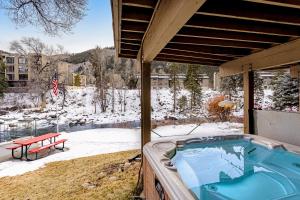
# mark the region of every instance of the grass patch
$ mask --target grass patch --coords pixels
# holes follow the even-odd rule
[[[29,200],[45,199],[58,200],[68,199],[72,200],[113,199],[130,199],[137,180],[140,163],[138,162],[127,163],[128,159],[139,153],[139,151],[125,151],[127,152],[122,152],[107,154],[75,159],[66,161],[53,162],[48,164],[43,168],[17,176],[0,178],[0,199]]]

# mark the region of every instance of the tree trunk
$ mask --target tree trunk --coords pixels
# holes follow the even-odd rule
[[[44,110],[46,107],[46,97],[45,93],[42,93],[41,96],[41,110]]]
[[[124,97],[123,95],[124,101],[123,100],[124,106],[124,112],[126,112],[126,103],[127,105],[126,98],[126,89],[124,87]]]
[[[175,74],[173,74],[173,110],[174,114],[176,110],[176,81]]]

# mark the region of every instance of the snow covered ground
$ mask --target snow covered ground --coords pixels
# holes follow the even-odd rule
[[[12,176],[22,174],[26,172],[35,170],[43,166],[47,163],[55,161],[67,160],[82,157],[94,155],[141,148],[140,147],[140,129],[91,129],[93,130],[88,130],[69,133],[62,133],[61,138],[64,138],[68,139],[66,145],[69,149],[68,151],[56,153],[34,161],[29,162],[16,160],[12,160],[0,163],[0,177],[7,176]],[[242,132],[243,125],[238,123],[231,123],[227,122],[225,123],[207,123],[203,124],[194,130],[192,134],[204,134],[208,133],[217,134],[241,134]],[[154,131],[165,137],[165,136],[178,135],[184,135],[186,134],[196,127],[196,125],[190,124],[191,125],[164,126],[156,128]],[[159,136],[152,134],[152,139],[154,140],[159,139]]]
[[[112,107],[112,91],[109,89],[107,112],[104,113],[100,112],[99,104],[96,104],[96,113],[95,110],[95,105],[94,101],[95,97],[95,87],[83,87],[79,88],[75,87],[69,87],[67,92],[65,105],[63,109],[61,105],[59,107],[59,124],[93,123],[98,124],[114,123],[139,120],[140,118],[140,92],[137,90],[115,90],[114,94],[115,98],[114,109],[115,107],[115,112],[111,113]],[[50,94],[47,95],[47,102],[46,109],[42,112],[38,112],[39,97],[33,94],[15,94],[5,94],[4,98],[0,101],[0,109],[3,108],[15,107],[22,108],[26,107],[26,109],[19,109],[0,116],[0,123],[9,124],[17,123],[19,121],[36,118],[38,127],[46,127],[57,124],[55,116],[56,112],[56,106]],[[151,94],[152,112],[152,119],[160,120],[167,116],[169,116],[173,108],[173,103],[172,96],[169,89],[163,89],[157,90],[153,89]],[[220,93],[209,89],[203,91],[203,109],[204,112],[208,101],[215,96],[220,95]],[[188,90],[181,90],[177,96],[178,100],[183,95],[189,96]],[[177,112],[171,116],[178,118],[186,118],[187,116]],[[126,111],[121,106],[125,95],[126,101]],[[201,113],[197,115],[201,118]],[[61,96],[59,102],[61,102],[62,98]]]

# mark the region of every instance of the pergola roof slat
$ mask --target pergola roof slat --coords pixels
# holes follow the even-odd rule
[[[271,5],[275,5],[283,7],[296,8],[300,9],[300,1],[296,0],[244,0],[247,1],[254,2],[264,4]]]
[[[184,27],[176,34],[179,36],[187,36],[205,38],[221,39],[226,40],[240,41],[255,42],[263,43],[278,44],[288,41],[289,37],[285,36],[267,35],[263,34],[249,33],[232,31],[224,30],[218,30],[202,28]]]
[[[176,54],[165,53],[161,52],[158,56],[158,57],[163,56],[168,56],[174,58],[178,57],[183,58],[193,59],[196,60],[200,60],[204,61],[205,60],[213,62],[215,61],[217,63],[219,62],[220,64],[225,62],[230,60],[222,60],[215,58],[210,58],[203,56],[199,57],[199,56],[188,55]]]
[[[263,49],[268,48],[272,45],[265,43],[258,43],[243,41],[236,41],[219,39],[205,38],[188,37],[184,36],[175,36],[170,42],[170,43],[189,44],[196,44],[212,46],[230,47],[241,48],[259,49]]]
[[[123,9],[122,16],[122,20],[131,21],[137,21],[144,22],[148,23],[150,20],[152,15],[153,9],[143,8],[139,8],[128,6],[123,6],[122,11]]]
[[[198,13],[209,15],[221,16],[230,18],[245,19],[255,21],[260,21],[276,23],[285,24],[300,25],[300,14],[299,10],[295,8],[281,7],[279,6],[262,4],[245,1],[237,0],[228,0],[224,1],[216,0],[210,0],[205,3],[201,8]],[[280,8],[280,15],[277,14]]]
[[[157,1],[155,0],[123,0],[122,4],[124,5],[136,7],[147,8],[154,8],[156,4]]]
[[[190,0],[180,1],[124,0],[112,0],[114,21],[114,34],[117,51],[119,56],[131,58],[135,55],[135,58],[142,59],[146,62],[153,60],[159,60],[209,64],[227,66],[225,64],[249,55],[273,48],[277,46],[300,38],[300,0],[228,0],[224,1],[220,0]]]
[[[226,18],[218,16],[209,16],[201,14],[195,14],[187,23],[185,26],[188,27],[193,27],[208,28],[218,30],[228,30],[240,32],[255,33],[265,34],[269,35],[292,36],[300,36],[300,26],[287,25],[283,24],[277,24],[266,22],[251,21],[247,20],[239,19],[231,19],[229,20]]]
[[[231,56],[217,55],[206,53],[190,52],[179,50],[168,49],[164,49],[159,53],[161,54],[176,55],[180,55],[188,57],[203,58],[208,58],[214,60],[216,60],[229,61],[234,59],[238,57]]]
[[[125,38],[123,39],[134,40],[140,40],[141,42],[143,35],[143,33],[133,32],[122,31],[121,34],[121,39]]]
[[[156,57],[155,60],[158,61],[165,61],[172,62],[183,63],[194,64],[198,64],[212,66],[217,66],[219,65],[211,62],[198,62],[197,60],[191,59],[179,59],[168,57]]]
[[[123,31],[131,32],[135,32],[144,33],[146,31],[147,27],[147,23],[136,22],[128,21],[122,21],[121,27]]]
[[[175,44],[169,43],[165,48],[169,49],[173,49],[184,50],[194,52],[205,52],[214,54],[225,55],[238,55],[242,56],[250,54],[252,52],[248,49],[237,48],[221,47],[216,47],[201,45],[180,44]]]

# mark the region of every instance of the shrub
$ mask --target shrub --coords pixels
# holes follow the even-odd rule
[[[228,121],[230,118],[230,116],[234,106],[231,104],[223,106],[219,106],[219,103],[224,101],[225,100],[225,96],[218,96],[211,99],[208,104],[208,108],[207,109],[210,115],[211,116],[217,118],[221,121]]]

